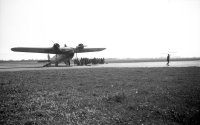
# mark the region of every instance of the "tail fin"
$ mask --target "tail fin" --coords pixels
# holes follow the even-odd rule
[[[42,60],[36,61],[39,63],[46,62],[50,62],[51,60],[50,59],[50,55],[48,54],[47,56],[48,60]]]

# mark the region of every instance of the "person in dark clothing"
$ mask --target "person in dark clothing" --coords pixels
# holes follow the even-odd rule
[[[167,66],[169,66],[170,59],[170,55],[168,53],[167,60]]]

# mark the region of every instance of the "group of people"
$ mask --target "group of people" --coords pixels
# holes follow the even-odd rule
[[[77,58],[73,60],[75,62],[73,63],[79,66],[81,66],[91,64],[104,64],[105,63],[105,59],[103,58],[95,58],[91,59],[87,58],[83,58],[79,59]],[[167,64],[165,65],[169,66],[170,58],[170,54],[168,54],[167,57]]]
[[[79,66],[81,66],[91,64],[104,64],[105,63],[105,59],[103,58],[95,58],[91,59],[87,58],[83,58],[79,59],[77,58],[73,60],[75,62],[73,63]]]

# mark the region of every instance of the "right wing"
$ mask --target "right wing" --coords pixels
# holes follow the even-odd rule
[[[75,52],[78,53],[92,52],[95,52],[104,50],[106,48],[85,48],[81,49],[76,49]]]

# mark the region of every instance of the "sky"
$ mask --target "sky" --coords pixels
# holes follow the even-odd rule
[[[76,47],[80,42],[88,46],[86,47],[103,47],[107,49],[101,52],[78,54],[79,57],[86,57],[91,58],[95,57],[114,58],[157,58],[167,56],[167,53],[171,53],[171,57],[200,57],[200,0],[0,0],[0,60],[38,59],[46,59],[48,54],[32,53],[23,53],[10,51],[10,48],[15,47],[49,47],[53,46],[53,42],[58,43],[63,47],[65,43],[67,46]]]

